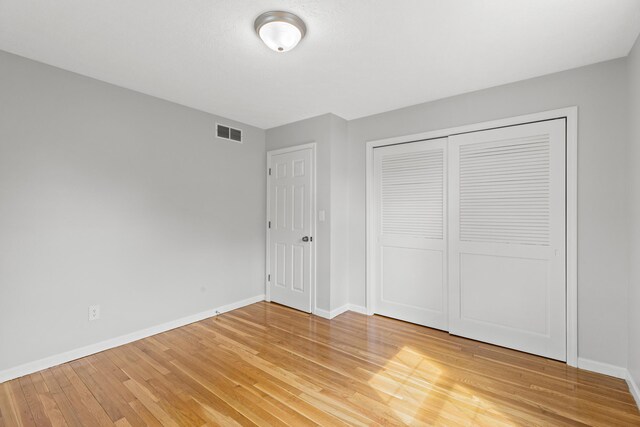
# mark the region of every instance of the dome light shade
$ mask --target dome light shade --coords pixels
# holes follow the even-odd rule
[[[303,21],[297,16],[287,12],[279,11],[273,11],[264,13],[257,18],[254,25],[257,34],[269,48],[277,52],[285,52],[294,48],[306,34],[306,27]]]

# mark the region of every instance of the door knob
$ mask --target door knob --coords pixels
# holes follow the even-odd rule
[[[302,239],[303,242],[308,242],[310,241],[310,237],[306,236],[305,235]]]

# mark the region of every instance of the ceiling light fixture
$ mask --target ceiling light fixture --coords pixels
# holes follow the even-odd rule
[[[306,25],[299,17],[291,13],[282,11],[271,11],[262,14],[255,20],[254,27],[257,34],[268,47],[277,52],[285,52],[294,48],[306,34]]]

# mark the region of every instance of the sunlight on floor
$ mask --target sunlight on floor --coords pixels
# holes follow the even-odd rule
[[[371,377],[368,384],[378,392],[386,404],[393,409],[395,415],[403,422],[409,424],[418,423],[425,417],[433,422],[450,423],[475,423],[491,425],[501,424],[510,425],[509,419],[495,408],[495,406],[478,396],[462,385],[453,377],[447,376],[447,368],[405,345],[393,358],[389,359],[384,368]],[[446,414],[446,418],[442,420],[442,414]]]

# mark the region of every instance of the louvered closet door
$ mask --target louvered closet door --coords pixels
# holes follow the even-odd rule
[[[555,120],[454,136],[449,139],[449,219],[450,225],[449,268],[449,329],[451,333],[560,360],[566,360],[565,280],[565,120]]]
[[[376,148],[374,152],[374,203],[375,207],[374,224],[376,242],[375,259],[375,313],[423,325],[441,329],[447,329],[446,247],[446,138],[407,144]]]

